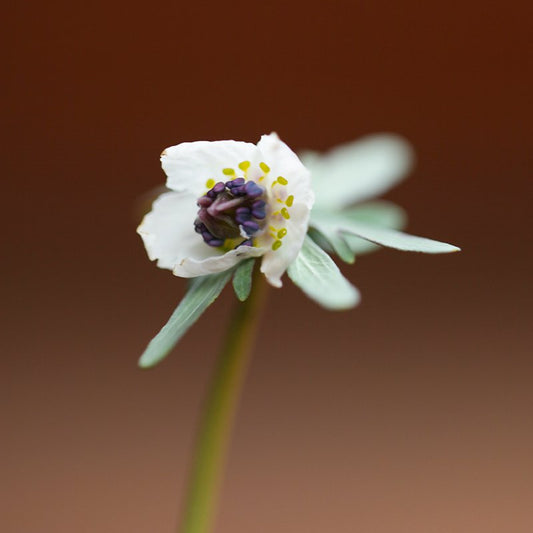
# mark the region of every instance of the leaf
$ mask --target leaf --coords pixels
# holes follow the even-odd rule
[[[312,152],[305,152],[300,155],[301,160],[311,172],[316,199],[316,206],[333,209],[338,209],[382,194],[402,180],[411,168],[414,158],[413,150],[404,138],[390,134],[377,134],[363,137],[353,142],[341,145],[323,154]]]
[[[355,262],[355,255],[348,244],[346,238],[334,231],[327,231],[327,233],[323,233],[316,229],[310,228],[308,233],[315,243],[319,245],[325,252],[333,252],[342,260],[347,263],[352,264]]]
[[[305,293],[320,305],[331,310],[342,310],[354,307],[360,302],[360,292],[343,276],[334,262],[310,237],[306,236],[301,250],[295,261],[288,268],[288,274],[292,281]]]
[[[353,220],[369,224],[392,229],[401,230],[406,226],[407,218],[406,212],[399,206],[391,202],[383,200],[378,200],[366,202],[361,204],[341,211],[343,216]]]
[[[401,229],[405,227],[407,218],[404,210],[391,202],[379,200],[364,203],[355,207],[343,210],[341,212],[322,209],[314,209],[311,214],[311,225],[324,234],[333,247],[333,242],[339,239],[343,240],[340,248],[334,250],[344,262],[350,257],[342,248],[343,243],[349,250],[352,255],[359,255],[379,249],[379,245],[351,234],[340,232],[337,217],[341,216],[349,220],[362,222],[372,225],[394,229]],[[344,251],[344,257],[339,253]]]
[[[255,262],[255,258],[251,258],[241,262],[235,270],[233,277],[233,287],[238,299],[243,302],[247,299],[250,293],[252,285],[252,274]]]
[[[229,280],[233,271],[229,270],[223,272],[193,279],[184,297],[166,324],[150,342],[139,360],[139,366],[143,368],[152,367],[164,359],[185,333],[196,321],[212,302],[213,303]]]
[[[357,220],[348,211],[337,213],[315,213],[312,223],[316,228],[325,233],[332,231],[345,235],[352,235],[380,245],[393,248],[404,251],[409,251],[429,253],[447,253],[459,251],[459,248],[450,244],[426,238],[415,236],[391,229],[381,227]]]

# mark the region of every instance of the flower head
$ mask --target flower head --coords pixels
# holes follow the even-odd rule
[[[162,166],[167,175],[167,187],[172,190],[160,195],[138,229],[150,258],[157,261],[159,267],[172,270],[175,275],[195,279],[167,324],[148,346],[140,361],[141,366],[152,366],[162,359],[219,294],[232,277],[236,294],[241,301],[247,298],[251,287],[254,259],[261,257],[261,271],[272,286],[281,287],[281,275],[287,270],[289,278],[312,299],[327,309],[339,310],[353,308],[360,300],[359,291],[342,274],[327,252],[334,253],[343,261],[353,264],[355,256],[383,245],[405,251],[446,253],[460,250],[453,245],[401,232],[406,220],[404,211],[390,202],[369,200],[386,191],[404,177],[412,164],[412,149],[402,138],[391,135],[375,135],[336,148],[325,154],[307,152],[301,155],[303,162],[274,134],[262,136],[257,145],[237,141],[189,142],[168,148],[161,155]]]
[[[310,213],[314,198],[310,183],[310,174],[293,151],[273,133],[262,137],[258,144],[232,141],[198,142],[183,143],[166,149],[161,156],[162,166],[167,175],[167,187],[173,191],[162,194],[154,203],[152,211],[146,215],[137,231],[142,237],[150,259],[157,260],[158,267],[171,269],[176,276],[193,277],[217,273],[230,269],[243,259],[262,256],[261,270],[272,285],[281,287],[281,276],[298,255],[307,232]]]

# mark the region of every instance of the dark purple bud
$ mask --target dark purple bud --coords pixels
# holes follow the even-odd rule
[[[248,221],[252,220],[250,219],[252,218],[250,213],[243,213],[235,216],[235,221],[239,224],[241,225]]]
[[[230,189],[244,185],[245,181],[244,178],[236,178],[236,179],[226,182],[226,187],[228,187]]]
[[[253,244],[252,239],[249,239],[245,240],[238,245],[237,248],[241,246],[252,246]]]
[[[254,233],[259,229],[259,225],[256,222],[252,221],[245,221],[242,225],[245,231],[248,235],[252,235]]]
[[[248,196],[252,198],[261,196],[263,193],[263,189],[254,182],[250,181],[249,180],[244,187],[245,191]]]
[[[198,199],[197,204],[200,207],[207,207],[211,205],[213,201],[213,199],[207,196],[203,196]]]
[[[202,222],[196,221],[194,225],[196,233],[202,233],[207,230],[206,226]]]
[[[210,190],[212,191],[216,194],[220,193],[224,191],[226,186],[225,183],[221,182],[219,182],[215,184],[215,186]]]
[[[265,218],[266,217],[266,213],[264,209],[258,209],[260,208],[256,209],[253,209],[252,212],[252,216],[257,219],[261,220]]]
[[[215,247],[219,247],[223,245],[224,244],[224,240],[220,239],[214,239],[208,242],[206,241],[209,246]]]
[[[255,200],[252,205],[252,209],[261,209],[265,207],[266,206],[266,202],[263,200]]]

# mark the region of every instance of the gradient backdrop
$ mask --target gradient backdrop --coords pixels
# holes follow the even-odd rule
[[[406,136],[417,148],[418,166],[406,182],[386,196],[410,213],[409,231],[462,245],[463,253],[436,257],[382,250],[342,269],[363,292],[363,304],[353,312],[325,313],[288,283],[281,291],[271,290],[237,420],[216,533],[528,533],[533,531],[533,372],[531,308],[531,139],[531,16],[527,2],[320,1],[107,3],[12,2],[6,17],[8,64],[3,132],[2,331],[2,387],[1,532],[6,533],[167,533],[174,532],[200,406],[234,297],[227,290],[166,362],[152,371],[137,370],[136,359],[182,297],[185,282],[149,263],[135,229],[140,219],[140,197],[165,179],[157,158],[164,147],[186,140],[231,138],[254,141],[274,129],[295,149],[323,149],[371,132],[392,131]]]

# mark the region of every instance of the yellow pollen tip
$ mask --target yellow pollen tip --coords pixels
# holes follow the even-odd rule
[[[215,184],[216,183],[214,179],[210,179],[206,181],[206,187],[209,189],[211,189]]]
[[[280,176],[277,178],[277,182],[282,185],[286,185],[288,184],[288,180],[282,176]]]
[[[282,208],[281,213],[281,214],[286,220],[290,219],[290,215],[288,210],[286,209],[288,208]]]
[[[238,166],[242,171],[246,171],[250,166],[251,165],[250,161],[244,161],[240,163],[239,164]]]
[[[231,176],[235,175],[235,170],[232,168],[224,168],[222,171],[224,175]]]
[[[266,173],[270,172],[270,168],[266,163],[262,162],[259,165],[260,169],[264,172]]]
[[[286,228],[282,228],[277,232],[277,236],[280,240],[281,239],[287,234],[287,230]]]
[[[294,197],[295,196],[291,195],[289,196],[288,196],[285,202],[285,204],[289,207],[291,207],[293,205]]]
[[[278,249],[282,246],[282,241],[280,240],[276,240],[272,245],[272,250],[274,251]]]

